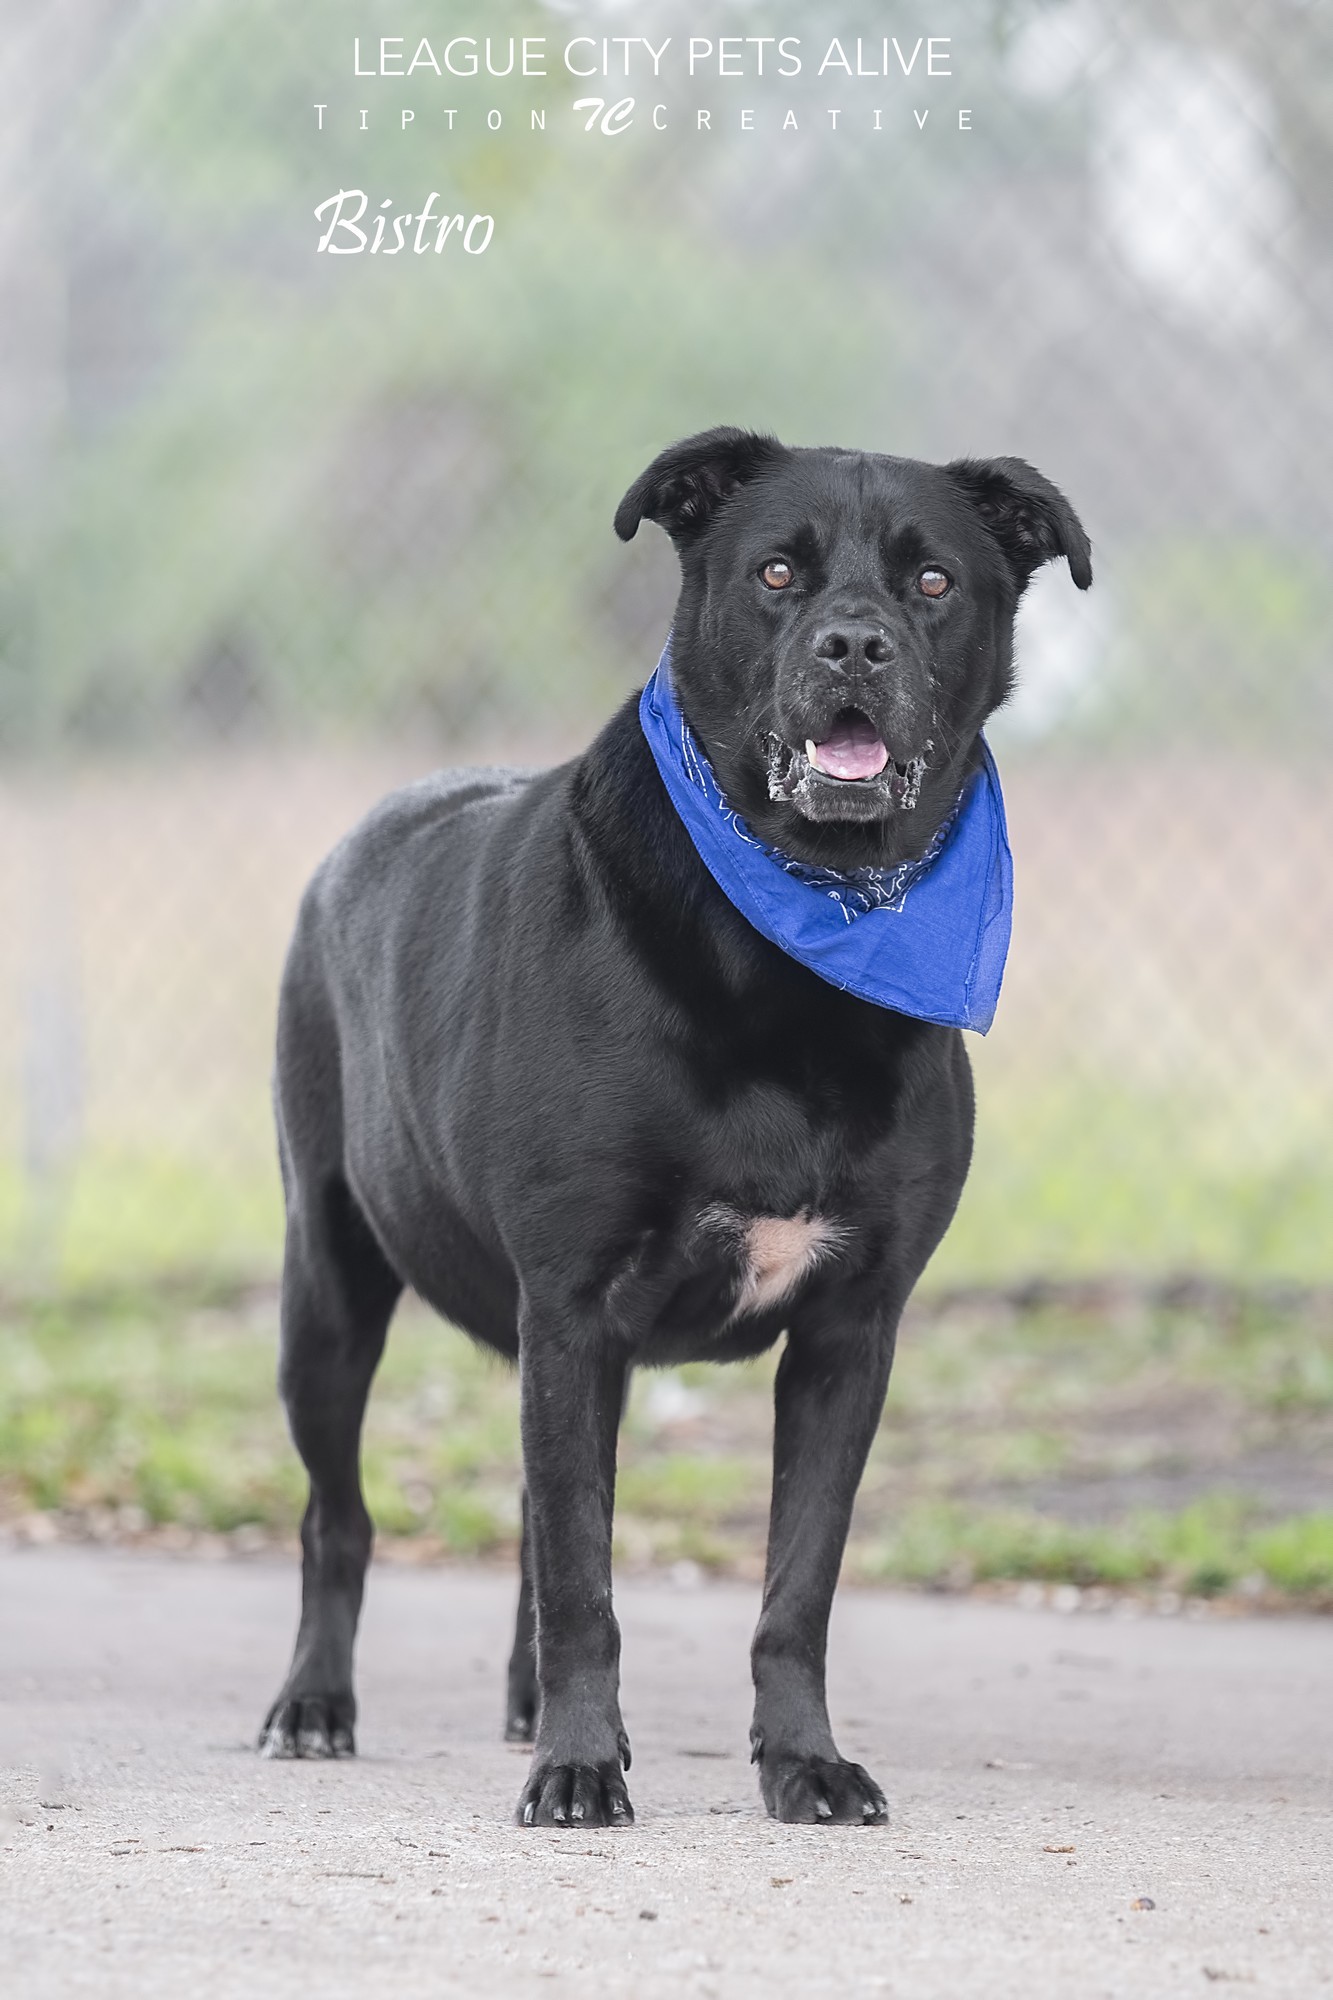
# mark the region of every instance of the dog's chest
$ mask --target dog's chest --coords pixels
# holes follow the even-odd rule
[[[846,1241],[848,1232],[844,1224],[806,1208],[790,1216],[745,1215],[725,1204],[714,1204],[700,1215],[700,1229],[723,1244],[735,1261],[737,1280],[729,1317],[733,1320],[780,1305]]]

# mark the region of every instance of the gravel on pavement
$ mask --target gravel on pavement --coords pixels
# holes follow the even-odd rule
[[[253,1736],[284,1670],[295,1621],[297,1575],[289,1564],[51,1548],[0,1553],[0,1986],[15,2000],[71,1995],[237,1997],[508,1995],[718,1996],[851,1993],[919,2000],[1158,2000],[1232,1983],[1296,2000],[1333,1991],[1333,1621],[1097,1615],[848,1589],[835,1610],[829,1692],[841,1750],[869,1766],[890,1797],[886,1828],[783,1828],[763,1817],[748,1756],[748,1644],[758,1593],[742,1586],[629,1580],[618,1590],[636,1825],[627,1831],[522,1829],[511,1823],[526,1753],[500,1742],[502,1685],[515,1590],[508,1574],[472,1568],[372,1571],[362,1629],[360,1757],[340,1762],[263,1762]]]

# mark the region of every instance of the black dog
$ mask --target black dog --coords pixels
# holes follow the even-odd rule
[[[881,1789],[835,1749],[823,1692],[828,1618],[856,1490],[882,1408],[903,1303],[950,1221],[969,1166],[974,1104],[961,1034],[848,996],[772,945],[721,894],[674,811],[629,701],[581,758],[538,775],[479,769],[431,776],[387,799],[323,864],[304,899],[281,990],[276,1091],[288,1224],[282,1300],[281,1392],[312,1489],[303,1527],[303,1608],[293,1664],[260,1739],[272,1756],[353,1750],[353,1644],[372,1536],[357,1467],[363,1410],[396,1300],[408,1284],[451,1321],[519,1362],[526,1496],[519,1623],[509,1681],[509,1735],[536,1738],[519,1816],[533,1824],[630,1822],[610,1557],[617,1432],[632,1365],[753,1356],[787,1335],[778,1374],[768,1571],[754,1647],[753,1750],[768,1811],[783,1821],[880,1822]],[[844,871],[922,855],[980,762],[979,729],[1011,689],[1013,613],[1034,569],[1064,555],[1080,588],[1091,582],[1088,538],[1062,494],[1021,460],[927,464],[841,450],[800,450],[726,427],[670,447],[635,481],[614,520],[627,541],[645,517],[665,526],[683,564],[671,668],[677,696],[728,799],[761,838],[787,857]]]

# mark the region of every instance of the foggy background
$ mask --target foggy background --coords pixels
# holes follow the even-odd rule
[[[540,761],[573,753],[655,663],[674,597],[674,559],[654,530],[622,549],[609,528],[618,497],[662,443],[716,421],[926,458],[1019,453],[1067,490],[1092,534],[1097,582],[1085,599],[1051,566],[1022,611],[1020,695],[991,729],[1008,797],[1019,899],[1010,971],[992,1035],[969,1041],[980,1084],[978,1158],[957,1222],[926,1285],[995,1287],[1066,1277],[1298,1284],[1333,1278],[1333,946],[1331,942],[1333,81],[1328,9],[1285,0],[956,5],[920,9],[735,7],[703,26],[827,37],[951,34],[955,83],[663,84],[673,131],[585,136],[568,77],[495,89],[505,129],[482,130],[485,89],[350,79],[351,35],[546,34],[697,31],[691,9],[513,7],[502,21],[405,3],[278,10],[245,1],[58,0],[4,10],[0,164],[0,1292],[272,1277],[280,1254],[280,1205],[267,1095],[277,976],[300,888],[317,858],[388,785],[449,760]],[[497,216],[485,257],[317,257],[313,205],[343,186]],[[891,131],[852,131],[852,107],[884,103]],[[759,107],[756,133],[734,130],[741,100]],[[777,130],[788,101],[802,111],[800,136]],[[441,104],[470,107],[446,136]],[[849,107],[834,138],[821,107]]]

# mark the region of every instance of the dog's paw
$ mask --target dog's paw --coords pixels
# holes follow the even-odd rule
[[[803,1824],[881,1825],[887,1822],[888,1810],[884,1794],[861,1765],[837,1759],[764,1754],[760,1760],[761,1787],[768,1814],[781,1822]]]
[[[506,1715],[504,1730],[504,1741],[511,1743],[523,1744],[532,1742],[535,1734],[536,1711],[534,1706],[511,1704]]]
[[[517,1804],[516,1821],[522,1826],[624,1827],[634,1823],[634,1815],[619,1761],[594,1765],[537,1762]]]
[[[355,1755],[355,1700],[350,1694],[340,1695],[281,1695],[270,1711],[259,1734],[258,1747],[261,1755],[269,1759],[324,1758]]]

